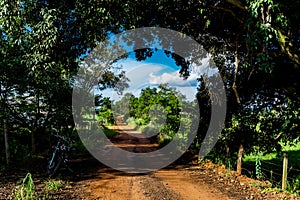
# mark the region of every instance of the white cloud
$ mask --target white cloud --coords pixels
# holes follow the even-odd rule
[[[140,88],[141,85],[150,84],[151,84],[150,79],[150,74],[155,73],[160,73],[161,69],[162,71],[164,67],[160,65],[152,64],[145,64],[143,65],[139,65],[134,68],[130,70],[127,70],[126,75],[129,78],[130,82],[130,86],[136,88]]]
[[[197,84],[197,78],[196,74],[192,74],[185,80],[181,77],[180,76],[179,70],[178,70],[171,73],[165,73],[158,75],[153,74],[155,73],[150,73],[149,76],[149,82],[152,84],[168,83],[171,86],[176,86],[180,87],[189,86],[196,86]]]
[[[193,100],[195,98],[197,83],[198,74],[192,72],[189,77],[185,80],[180,76],[179,72],[179,68],[176,69],[172,67],[165,65],[160,64],[152,63],[139,62],[134,60],[129,59],[122,62],[123,69],[126,73],[126,75],[130,80],[129,84],[129,88],[124,91],[123,94],[127,93],[131,93],[135,95],[135,96],[139,95],[141,89],[147,87],[153,87],[163,83],[168,83],[169,86],[174,87],[179,91],[185,95],[189,100]],[[112,90],[105,90],[102,95],[107,96],[112,98],[110,99],[117,100],[122,97]]]

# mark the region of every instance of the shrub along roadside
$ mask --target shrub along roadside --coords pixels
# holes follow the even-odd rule
[[[66,181],[61,180],[57,179],[49,179],[45,180],[40,184],[36,185],[34,181],[31,173],[27,173],[25,177],[16,185],[11,194],[9,199],[20,200],[25,200],[46,199],[53,199],[56,195],[60,193],[60,191],[69,188],[71,188],[70,184]]]

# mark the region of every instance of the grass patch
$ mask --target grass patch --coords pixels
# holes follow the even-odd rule
[[[264,155],[258,155],[254,153],[248,154],[250,155],[245,155],[245,158],[244,156],[243,160],[245,163],[250,162],[255,162],[257,158],[257,157],[261,160],[263,160],[268,161],[273,160],[278,158],[278,153],[276,152],[271,152],[273,153],[269,153]]]
[[[252,178],[257,178],[257,173],[259,169],[260,174],[259,179],[263,180],[267,180],[271,182],[273,187],[281,187],[282,172],[283,158],[283,153],[288,153],[288,191],[295,194],[299,194],[300,188],[300,143],[291,143],[286,145],[282,144],[282,152],[273,152],[266,154],[259,153],[257,154],[253,153],[245,156],[243,159],[243,173],[248,176]]]
[[[44,181],[45,186],[45,190],[50,191],[56,191],[64,187],[64,185],[62,181],[60,180],[49,179],[49,180]]]
[[[291,168],[300,169],[300,143],[295,144],[291,143],[292,144],[284,145],[284,147],[282,143],[282,152],[273,152],[266,154],[259,154],[252,153],[248,155],[244,155],[246,156],[242,159],[245,164],[254,162],[258,159],[262,161],[268,161],[271,163],[278,165],[282,165],[283,158],[283,154],[284,152],[288,154],[289,161],[289,168]],[[270,169],[275,168],[275,166],[274,166]]]

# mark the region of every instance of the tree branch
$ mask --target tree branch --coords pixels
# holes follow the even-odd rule
[[[225,0],[226,2],[231,4],[236,7],[246,11],[247,9],[247,7],[242,4],[239,0]]]
[[[244,21],[238,18],[234,12],[232,10],[225,8],[217,6],[212,6],[210,7],[216,10],[220,10],[230,13],[238,22],[243,23],[244,23]]]
[[[300,65],[300,60],[298,55],[297,54],[293,54],[291,53],[289,47],[286,45],[287,41],[286,43],[286,38],[288,38],[288,36],[284,35],[280,29],[279,29],[271,28],[276,31],[277,35],[277,38],[281,49],[281,53],[282,52],[288,56],[288,58],[297,64]]]
[[[236,81],[237,81],[238,65],[239,65],[238,54],[238,35],[236,39],[236,44],[235,59],[235,64],[234,79],[233,83],[232,88],[236,97],[237,103],[240,104],[241,104],[239,95],[237,89]]]
[[[294,55],[290,52],[289,48],[286,44],[286,38],[288,38],[288,37],[284,35],[281,31],[281,30],[278,29],[277,31],[278,35],[278,40],[280,41],[278,41],[281,48],[281,51],[287,55],[291,60],[299,65],[300,65],[300,60],[298,56],[299,55],[294,54]]]
[[[282,137],[283,132],[280,132],[275,138],[276,141],[279,141]]]

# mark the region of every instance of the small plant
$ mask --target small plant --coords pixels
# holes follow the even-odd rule
[[[263,174],[261,168],[261,162],[258,156],[255,163],[255,171],[256,179],[261,180],[263,176]]]
[[[271,193],[276,194],[281,192],[283,191],[279,188],[277,188],[265,187],[262,191],[262,193]]]
[[[49,180],[45,180],[44,183],[45,185],[43,189],[44,193],[42,200],[43,199],[52,199],[53,197],[53,193],[54,195],[56,190],[57,191],[64,188],[68,187],[68,184],[66,184],[61,180],[47,179]],[[53,192],[54,190],[54,194]]]
[[[299,194],[300,190],[300,175],[298,175],[298,176],[294,178],[290,181],[287,182],[287,191],[288,191],[293,194]]]
[[[22,180],[21,184],[16,187],[16,194],[14,198],[14,200],[29,200],[34,199],[36,198],[34,194],[34,190],[35,186],[33,181],[32,179],[32,175],[29,173],[27,173],[27,174],[23,180]]]
[[[263,176],[263,173],[261,167],[262,166],[261,162],[261,158],[263,155],[261,151],[260,152],[259,147],[254,147],[255,153],[256,154],[255,157],[255,178],[259,180],[262,180]]]
[[[198,160],[198,164],[204,164],[205,163],[205,159],[203,157],[199,157]]]
[[[235,165],[233,165],[231,160],[228,160],[226,164],[225,165],[228,172],[231,172],[229,171],[233,170],[234,166]]]
[[[63,184],[61,180],[58,180],[50,179],[48,180],[47,180],[43,183],[45,183],[45,188],[47,191],[51,191],[56,190],[54,191],[61,189],[59,188],[63,188]]]

